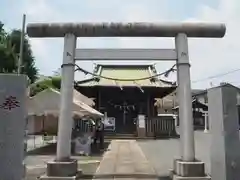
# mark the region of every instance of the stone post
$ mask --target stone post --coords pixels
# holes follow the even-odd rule
[[[64,38],[64,43],[63,62],[62,69],[61,90],[61,97],[60,112],[58,126],[58,134],[57,153],[56,160],[59,161],[69,159],[71,154],[71,144],[72,122],[73,124],[72,114],[73,106],[72,108],[73,100],[74,76],[75,63],[74,56],[75,58],[76,41],[76,37],[72,34],[66,34]]]
[[[177,67],[177,90],[176,94],[178,105],[178,106],[179,107],[179,97],[180,97],[179,92],[179,76],[180,78],[179,74],[179,70],[178,61],[176,61]],[[177,124],[179,127],[179,133],[182,134],[181,132],[182,128],[181,130],[180,117],[179,115],[181,113],[179,112],[180,110],[179,108],[178,109],[177,113],[177,117],[176,122],[177,120]],[[183,150],[180,145],[180,152],[181,156],[183,154],[182,151]],[[178,42],[177,43],[177,38],[175,38],[175,47],[176,45]],[[183,144],[181,143],[182,139],[180,137],[180,144]]]
[[[176,47],[177,55],[178,61],[177,59],[178,77],[178,88],[177,93],[179,104],[179,108],[180,128],[181,150],[181,156],[182,160],[186,161],[190,161],[190,162],[195,160],[194,136],[193,124],[192,105],[192,101],[190,79],[190,68],[188,50],[188,42],[186,34],[181,33],[176,36]]]
[[[219,87],[213,88],[208,90],[208,97],[209,115],[211,135],[211,155],[210,153],[211,161],[211,175],[213,180],[235,180],[239,179],[240,175],[240,157],[239,132],[239,128],[237,104],[237,93],[236,88],[229,85],[225,85]]]
[[[52,178],[56,179],[76,179],[78,174],[77,167],[77,161],[71,159],[71,138],[73,122],[72,112],[73,108],[73,96],[75,63],[74,56],[75,58],[76,40],[76,36],[72,34],[66,34],[64,38],[63,64],[62,67],[61,91],[60,113],[59,115],[58,126],[57,149],[56,161],[48,162],[47,167],[47,171],[46,175],[42,176],[41,179],[47,180]]]
[[[23,163],[24,157],[24,137],[26,125],[27,117],[27,98],[26,94],[27,88],[27,78],[25,75],[7,74],[0,74],[0,136],[0,180],[19,180],[23,178],[24,174],[24,167]]]
[[[146,124],[146,119],[145,115],[141,114],[138,115],[137,131],[138,137],[142,138],[146,137],[146,127],[145,122]]]
[[[175,43],[177,54],[177,66],[178,74],[177,72],[178,79],[177,77],[178,82],[177,97],[179,105],[180,132],[180,145],[181,159],[174,160],[174,165],[173,169],[172,176],[174,180],[178,180],[182,179],[187,180],[191,180],[193,179],[200,180],[211,179],[205,175],[204,163],[195,159],[194,135],[193,121],[192,106],[192,100],[190,80],[190,68],[188,50],[188,44],[187,35],[183,33],[179,33],[175,39]]]

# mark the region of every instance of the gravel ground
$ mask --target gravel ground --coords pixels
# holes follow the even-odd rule
[[[145,155],[161,177],[168,176],[169,174],[169,170],[173,168],[173,160],[176,158],[180,158],[180,153],[179,149],[180,143],[179,139],[167,139],[163,140],[154,140],[138,141],[140,146],[145,154]],[[204,133],[201,131],[195,131],[195,140],[196,158],[206,163],[205,166],[206,172],[209,173],[210,171],[210,134],[208,133]]]

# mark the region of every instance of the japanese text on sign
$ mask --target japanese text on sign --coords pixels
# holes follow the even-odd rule
[[[0,105],[0,108],[5,110],[9,110],[9,111],[18,107],[20,107],[19,105],[19,101],[17,101],[17,98],[13,96],[7,96],[9,97],[5,98],[4,102]]]

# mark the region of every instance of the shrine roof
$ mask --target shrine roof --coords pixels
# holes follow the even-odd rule
[[[137,86],[144,87],[173,87],[176,85],[174,85],[170,82],[163,80],[159,79],[159,77],[154,77],[151,76],[154,76],[158,74],[156,70],[154,65],[103,65],[99,64],[95,66],[93,73],[97,75],[89,79],[81,81],[78,82],[78,86],[124,86],[133,87]],[[121,80],[120,79],[136,79],[145,78],[147,77],[153,77],[151,78],[142,80],[123,81]],[[117,79],[119,79],[119,80],[112,80],[104,78],[101,76]]]

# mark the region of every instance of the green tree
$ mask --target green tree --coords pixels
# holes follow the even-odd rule
[[[39,82],[35,83],[30,86],[30,96],[33,96],[42,91],[48,88],[52,88],[55,89],[60,90],[61,86],[61,78],[59,77],[50,77],[47,79],[45,79]]]
[[[10,33],[6,33],[4,29],[4,25],[0,22],[0,73],[13,73],[17,72],[18,54],[19,56],[21,37],[21,31],[19,30],[14,30]],[[27,75],[32,83],[36,81],[38,73],[38,70],[35,65],[35,60],[32,53],[31,47],[28,40],[26,36],[24,37],[23,50],[22,68],[21,71],[22,73]]]
[[[23,47],[23,51],[22,68],[21,71],[22,73],[27,75],[31,81],[31,83],[35,82],[37,78],[38,72],[38,70],[35,65],[35,59],[33,56],[32,52],[31,47],[28,40],[25,35],[24,40]],[[16,54],[19,54],[20,52],[21,33],[21,31],[19,30],[14,30],[8,35],[13,47]]]
[[[58,76],[50,78],[52,79],[52,83],[53,87],[54,87],[59,90],[61,89],[61,77],[56,77]]]
[[[3,25],[0,21],[0,73],[4,73],[13,72],[17,69],[17,59],[16,54],[14,49],[14,45],[13,47],[12,44],[8,35],[4,29],[3,26]]]

